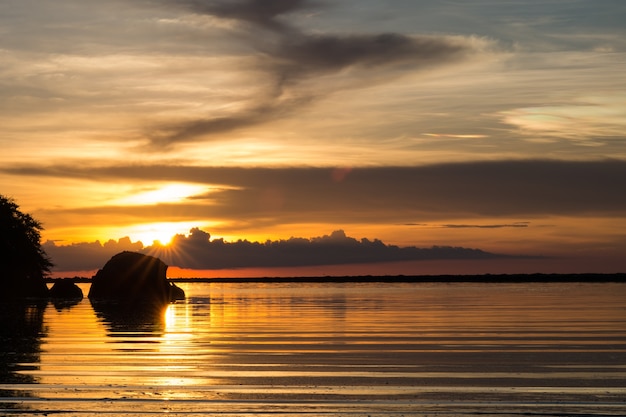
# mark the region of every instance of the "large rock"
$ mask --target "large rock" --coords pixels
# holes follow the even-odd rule
[[[167,266],[164,262],[157,258],[139,253],[126,251],[113,256],[97,273],[92,279],[92,283],[88,296],[92,300],[100,300],[113,301],[128,305],[164,305],[180,297],[178,290],[178,297],[173,297],[173,288],[166,276]]]

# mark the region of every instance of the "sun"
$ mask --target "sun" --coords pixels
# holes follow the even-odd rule
[[[165,212],[170,212],[171,207],[180,204],[178,212],[185,212],[185,205],[196,205],[199,200],[192,197],[199,196],[204,196],[214,191],[214,188],[206,184],[199,184],[179,182],[161,182],[151,184],[129,185],[121,192],[121,196],[115,199],[111,203],[118,206],[147,207],[161,205],[166,207]],[[129,224],[122,227],[109,228],[107,235],[112,236],[126,236],[135,242],[139,241],[145,246],[149,246],[157,242],[162,246],[169,245],[175,235],[186,235],[194,227],[207,226],[207,221],[198,219],[182,221],[161,221],[168,217],[157,208],[146,212],[156,214],[155,222],[147,216],[142,223]]]
[[[209,187],[205,185],[171,182],[152,185],[149,187],[139,187],[133,186],[127,191],[125,196],[117,200],[115,203],[126,206],[149,206],[161,204],[165,204],[180,203],[194,196],[202,194],[207,192]],[[160,245],[168,245],[176,234],[187,234],[190,229],[197,226],[199,222],[151,222],[131,225],[125,228],[124,233],[128,235],[133,241],[140,241],[146,246],[151,245],[157,241]]]

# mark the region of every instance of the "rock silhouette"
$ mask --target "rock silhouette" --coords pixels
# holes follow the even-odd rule
[[[88,296],[90,300],[99,301],[111,301],[129,306],[163,306],[174,300],[184,298],[184,291],[169,282],[166,276],[167,266],[161,259],[135,252],[126,251],[115,255],[100,269],[92,279],[92,283]]]
[[[49,291],[50,298],[54,299],[77,300],[81,300],[83,297],[83,293],[81,289],[70,279],[57,279]]]

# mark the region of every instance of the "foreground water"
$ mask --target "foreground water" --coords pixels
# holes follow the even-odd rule
[[[182,284],[188,298],[155,316],[132,316],[94,309],[87,299],[76,305],[27,306],[12,318],[4,309],[0,339],[0,415],[39,415],[82,416],[117,415],[315,415],[334,416],[357,415],[465,416],[470,415],[626,415],[626,284],[239,284]]]

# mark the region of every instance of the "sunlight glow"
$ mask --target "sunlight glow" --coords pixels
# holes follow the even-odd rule
[[[159,349],[160,357],[165,359],[162,368],[164,370],[163,375],[157,378],[158,384],[167,387],[179,387],[197,384],[199,379],[188,374],[193,373],[194,367],[181,364],[179,358],[190,357],[189,347],[193,338],[192,313],[189,305],[185,303],[176,303],[168,306],[164,313],[165,332],[160,340]],[[162,393],[164,399],[168,400],[189,398],[191,394],[183,390],[176,390],[170,391],[165,389]]]
[[[123,204],[134,205],[145,205],[163,203],[169,203],[178,202],[190,197],[206,191],[206,186],[178,183],[170,183],[157,188],[135,194],[122,199],[119,202]]]
[[[187,234],[190,229],[197,226],[197,222],[162,222],[158,223],[140,224],[128,227],[127,232],[133,241],[141,241],[146,246],[152,245],[156,240],[162,245],[168,245],[176,234]]]

